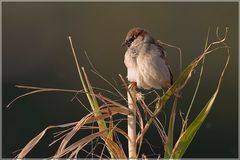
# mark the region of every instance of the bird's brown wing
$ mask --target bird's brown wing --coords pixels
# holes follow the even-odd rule
[[[170,75],[170,83],[172,86],[173,82],[173,75],[169,64],[168,61],[166,53],[166,51],[160,44],[158,40],[156,43],[156,44],[158,48],[161,52],[161,55],[160,53],[161,58],[165,59],[165,62],[168,67],[168,68]]]

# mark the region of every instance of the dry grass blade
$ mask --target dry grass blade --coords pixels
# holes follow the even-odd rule
[[[159,40],[157,40],[157,42],[163,45],[165,45],[169,47],[177,49],[179,53],[179,62],[180,74],[182,71],[182,53],[181,48],[178,47],[167,43],[163,42]]]
[[[78,122],[72,122],[74,123],[70,123],[59,125],[55,125],[49,126],[40,133],[27,144],[21,151],[17,156],[17,158],[21,159],[25,157],[32,148],[39,142],[46,132],[48,130],[52,128],[63,128],[75,125]]]
[[[117,92],[120,96],[121,97],[126,101],[127,101],[126,97],[111,83],[105,78],[101,75],[98,73],[94,71],[91,71],[94,73],[106,82]]]
[[[106,143],[108,147],[109,145],[109,148],[114,154],[115,155],[117,156],[114,158],[119,159],[126,159],[127,158],[123,150],[122,151],[122,147],[121,149],[117,144],[118,143],[116,143],[110,139],[109,138],[105,139],[105,143]]]
[[[163,142],[167,141],[166,140],[166,138],[167,136],[163,126],[159,119],[155,116],[155,119],[153,119],[154,124],[157,129],[158,132]],[[145,103],[144,100],[140,100],[140,103],[141,105],[146,111],[150,117],[153,117],[153,113]],[[146,130],[145,129],[144,131],[145,127],[144,125],[143,128],[140,130],[142,131],[140,135],[138,136],[137,141],[137,142],[141,141],[139,140],[142,139],[144,134]]]
[[[107,112],[107,114],[103,114],[100,116],[94,116],[90,117],[86,120],[85,124],[94,123],[92,122],[97,122],[99,120],[109,118],[111,115],[110,116]],[[113,115],[118,114],[116,113],[114,114]],[[99,128],[99,127],[98,126],[98,128]]]
[[[83,78],[81,73],[78,61],[76,56],[75,49],[74,49],[71,37],[70,35],[68,38],[69,39],[72,51],[72,52],[74,59],[77,69],[79,77],[83,85],[85,91],[86,91]]]
[[[111,113],[113,115],[118,114],[129,115],[130,113],[129,109],[125,107],[125,108],[117,106],[112,105],[114,106],[109,105],[107,105],[107,109],[105,105],[104,108],[102,108],[99,110],[103,113],[109,113],[110,114]]]
[[[94,139],[98,137],[102,137],[105,133],[106,131],[107,133],[109,129],[107,129],[102,131],[101,131],[87,136],[76,142],[70,145],[69,147],[65,148],[58,153],[53,157],[53,159],[62,157],[63,156],[69,153],[71,153],[69,157],[70,158],[77,158],[77,155],[80,150],[86,145],[90,142],[94,140]],[[104,140],[111,150],[117,157],[115,158],[126,158],[126,157],[123,151],[115,142],[108,138],[104,138]],[[126,137],[127,138],[128,138],[127,134],[122,130],[116,127],[114,127],[113,130],[120,133]]]
[[[165,141],[166,134],[164,130],[164,128],[161,123],[157,117],[155,117],[154,122],[155,127],[156,125],[157,130],[159,133],[161,137],[163,142]],[[136,140],[138,145],[138,157],[139,155],[142,144],[143,138],[143,136],[146,130],[144,130],[144,126],[145,127],[143,123],[141,126],[141,131],[138,135]],[[147,113],[151,118],[153,114],[152,112],[149,108],[145,103],[143,99],[139,99],[139,102],[143,109],[145,114],[146,119],[147,117]]]
[[[38,87],[28,86],[20,85],[16,85],[17,88],[21,88],[34,90],[35,91],[31,91],[27,93],[21,95],[15,98],[6,106],[7,108],[11,105],[17,100],[26,96],[27,96],[34,94],[44,92],[72,92],[70,93],[84,92],[81,90],[70,90],[66,89],[52,88],[46,88]]]
[[[115,131],[121,134],[127,139],[129,140],[129,137],[127,133],[121,129],[116,127],[114,127],[114,131]]]
[[[109,90],[103,88],[97,87],[92,86],[92,87],[94,90],[103,91],[106,93],[109,93],[117,97],[118,95],[115,93]]]
[[[76,132],[80,130],[81,128],[88,120],[92,115],[92,113],[91,113],[87,115],[82,118],[73,128],[65,137],[62,141],[55,155],[59,155],[58,154],[63,152],[63,151],[67,145],[67,144],[70,140],[76,133]]]
[[[93,70],[91,70],[91,71],[102,79],[114,89],[122,98],[126,100],[125,96],[110,82],[99,73],[91,61],[89,57],[86,52],[87,51],[84,51],[85,55],[86,56],[89,63]],[[111,93],[115,95],[117,95],[113,93],[113,92],[109,92]],[[108,92],[110,91],[103,89]]]
[[[218,41],[216,41],[212,43],[206,48],[204,52],[207,52],[212,46],[217,44],[224,43],[224,41],[226,40],[228,33],[229,29],[227,26],[225,29],[225,34],[223,38],[221,39],[220,39],[219,34],[218,30],[219,32],[218,26],[216,30],[216,36],[217,34]]]
[[[119,103],[113,100],[111,100],[111,99],[100,94],[96,95],[95,95],[98,99],[104,102],[107,102],[116,106],[118,106],[122,108],[126,108],[126,107]]]
[[[87,144],[96,138],[101,136],[110,129],[105,129],[107,130],[100,131],[96,133],[92,134],[89,135],[83,138],[72,144],[66,148],[61,149],[61,150],[54,155],[53,159],[56,159],[60,158],[65,155],[71,152],[76,153],[81,149]]]
[[[120,145],[114,141],[113,142],[113,137],[110,138],[108,137],[105,139],[104,140],[107,146],[111,151],[110,153],[112,153],[116,156],[114,157],[118,159],[122,158],[126,158],[126,156],[122,147],[120,146],[122,145]],[[123,135],[124,136],[129,140],[130,138],[124,131],[118,128],[117,129],[117,125],[122,121],[119,121],[114,127],[110,129],[110,132],[114,133],[113,132],[113,131],[117,132]]]
[[[92,123],[98,121],[100,119],[108,118],[110,116],[109,114],[105,114],[100,117],[93,117],[93,113],[94,112],[90,113],[81,119],[71,131],[68,134],[67,133],[65,137],[62,141],[58,150],[56,154],[57,155],[63,151],[70,140],[76,133],[78,131],[83,127],[85,126],[82,126],[88,123]],[[118,130],[116,131],[118,131],[124,135],[127,135],[122,132],[123,131]],[[114,109],[113,107],[113,110],[117,108],[119,107],[115,107]],[[120,112],[116,112],[115,114],[119,113]],[[110,107],[109,109],[111,110],[112,108]]]

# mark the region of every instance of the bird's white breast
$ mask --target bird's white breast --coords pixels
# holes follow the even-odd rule
[[[166,88],[169,86],[170,82],[170,74],[169,69],[166,63],[164,58],[161,56],[162,52],[156,47],[152,44],[146,44],[149,46],[146,46],[142,47],[147,49],[142,50],[139,52],[139,56],[137,58],[137,65],[139,70],[139,74],[142,78],[142,81],[151,88],[157,88],[159,89],[163,87]]]
[[[137,81],[138,69],[136,60],[137,56],[131,49],[128,49],[125,54],[124,63],[127,68],[127,79],[130,81],[135,81],[135,82]]]
[[[132,82],[132,81],[137,82],[137,86],[140,88],[149,89],[153,88],[157,88],[159,89],[163,87],[166,88],[170,86],[170,83],[171,79],[169,69],[167,63],[166,65],[166,61],[162,55],[162,51],[154,44],[146,43],[141,43],[140,45],[136,45],[131,47],[126,51],[125,56],[124,62],[127,68],[127,76],[128,80]]]

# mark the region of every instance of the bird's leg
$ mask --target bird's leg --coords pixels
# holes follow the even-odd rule
[[[128,86],[128,90],[132,90],[135,89],[135,91],[137,87],[137,83],[134,81],[130,82],[130,84]],[[142,93],[141,92],[137,92],[136,94],[136,98],[138,101],[143,100],[144,100],[144,97]]]

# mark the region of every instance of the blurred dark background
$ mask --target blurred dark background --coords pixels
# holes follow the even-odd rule
[[[219,94],[209,115],[192,142],[184,157],[189,158],[238,158],[238,34],[238,2],[232,2],[201,2],[195,3],[191,2],[155,2],[149,3],[143,2],[139,3],[125,2],[91,3],[81,2],[67,3],[63,2],[55,3],[46,2],[42,3],[24,2],[2,2],[2,63],[3,73],[2,85],[3,101],[2,112],[3,135],[2,139],[3,157],[12,158],[16,155],[15,151],[23,147],[29,141],[49,125],[66,123],[78,120],[88,112],[76,101],[70,102],[74,94],[64,93],[42,93],[29,96],[16,101],[10,108],[6,108],[7,104],[14,98],[29,90],[15,88],[15,84],[55,88],[82,89],[73,58],[67,36],[71,35],[80,64],[85,67],[94,86],[110,89],[108,85],[90,71],[90,66],[84,54],[85,50],[98,71],[111,82],[119,81],[118,74],[126,75],[126,69],[123,63],[124,53],[126,49],[121,46],[127,32],[130,28],[137,26],[142,27],[150,31],[155,38],[167,43],[181,47],[183,55],[183,67],[203,51],[208,28],[211,27],[210,41],[216,40],[215,35],[215,30],[218,25],[222,34],[227,26],[231,29],[226,41],[231,48],[231,58]],[[201,88],[190,115],[190,121],[194,118],[213,93],[222,69],[226,59],[226,55],[222,49],[214,54],[207,56]],[[180,102],[177,110],[186,113],[195,87],[199,71],[197,70],[183,92],[183,97]],[[44,139],[40,143],[28,156],[32,157],[50,157],[56,147],[46,147],[53,139],[50,131]],[[172,48],[165,47],[167,51],[169,60],[175,78],[179,72],[179,59],[178,52]],[[146,136],[157,154],[162,154],[163,149],[161,145],[159,136],[154,136],[158,133],[152,128]],[[154,153],[145,144],[142,153],[149,154]],[[164,111],[167,116],[170,111],[166,106]],[[177,114],[178,121],[180,121],[179,114]],[[179,129],[181,123],[177,123]]]

